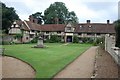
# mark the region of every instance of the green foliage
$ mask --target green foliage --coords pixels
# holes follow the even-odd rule
[[[81,38],[82,42],[85,43],[93,43],[94,42],[94,38],[84,37],[85,38]]]
[[[16,34],[14,37],[18,39],[21,39],[22,38],[22,34]]]
[[[105,47],[105,37],[100,37],[102,38],[96,38],[96,39],[93,44],[95,46],[99,46],[104,49]]]
[[[36,37],[32,39],[31,42],[32,43],[37,43],[38,38]]]
[[[78,19],[74,11],[72,11],[68,13],[68,17],[67,21],[71,20],[69,21],[71,21],[73,25],[75,25],[79,23]]]
[[[78,37],[76,36],[77,35],[73,36],[73,43],[78,43],[79,41]]]
[[[116,45],[115,46],[120,48],[120,19],[114,22],[115,26],[116,36]]]
[[[33,17],[38,20],[38,24],[42,24],[43,17],[42,12],[37,12],[31,15],[33,16]]]
[[[56,43],[61,42],[61,38],[56,35],[51,35],[50,39],[48,41],[51,43]]]
[[[2,41],[2,45],[10,45],[10,42],[8,41]]]
[[[71,12],[69,12],[67,8],[63,2],[56,2],[52,4],[48,7],[50,8],[47,8],[44,12],[44,20],[45,24],[57,24],[55,23],[63,24],[66,22],[64,21],[68,21],[70,19],[74,22],[78,22],[78,19],[76,15],[73,11]]]
[[[6,7],[6,6],[3,2],[2,4],[2,30],[5,30],[5,33],[8,33],[8,30],[12,24],[15,20],[19,20],[19,17],[16,13],[13,7],[8,8],[10,7]]]
[[[51,35],[50,40],[48,36],[47,39],[43,42],[50,43],[56,43],[61,42],[61,38],[56,35]]]
[[[45,43],[49,43],[50,41],[49,37],[47,37],[46,40],[44,40]]]

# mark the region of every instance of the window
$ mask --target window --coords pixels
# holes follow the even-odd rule
[[[61,34],[61,31],[56,32],[59,34]]]
[[[93,26],[90,25],[87,27],[91,28]]]
[[[87,33],[87,35],[92,35],[92,33]]]
[[[28,37],[25,38],[28,40]]]
[[[46,31],[46,34],[49,34],[49,31]]]
[[[35,32],[33,29],[32,32]]]
[[[30,38],[33,38],[35,36],[32,34],[31,33]]]
[[[78,26],[81,28],[82,28],[82,25]]]
[[[78,33],[78,35],[82,35],[82,33]]]
[[[71,30],[71,27],[67,27],[67,30]]]
[[[100,33],[97,33],[97,35],[100,35]]]

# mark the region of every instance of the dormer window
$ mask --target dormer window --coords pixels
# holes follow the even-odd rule
[[[67,27],[71,27],[73,26],[69,23],[68,22]]]
[[[82,25],[78,26],[81,28],[82,28]]]
[[[46,34],[49,34],[49,31],[46,31]]]
[[[16,27],[19,27],[17,24]]]
[[[58,34],[61,34],[61,31],[57,31]]]
[[[34,30],[31,31],[34,32]]]
[[[93,26],[89,25],[89,29],[90,28]]]
[[[16,22],[12,23],[15,24],[16,24]]]

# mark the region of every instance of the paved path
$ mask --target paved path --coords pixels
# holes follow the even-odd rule
[[[35,76],[35,72],[32,67],[25,63],[20,60],[10,57],[9,57],[3,56],[5,57],[0,57],[1,60],[2,58],[2,77],[5,78],[34,78]]]
[[[73,62],[69,65],[63,70],[54,77],[55,78],[91,78],[91,77],[93,73],[94,67],[94,63],[96,52],[97,47],[92,47],[89,49],[79,57]]]

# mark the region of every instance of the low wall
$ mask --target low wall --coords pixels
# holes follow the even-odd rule
[[[105,49],[109,54],[110,52],[110,54],[118,65],[120,65],[120,48],[115,47],[115,37],[114,36],[110,36],[106,35],[105,38]]]

